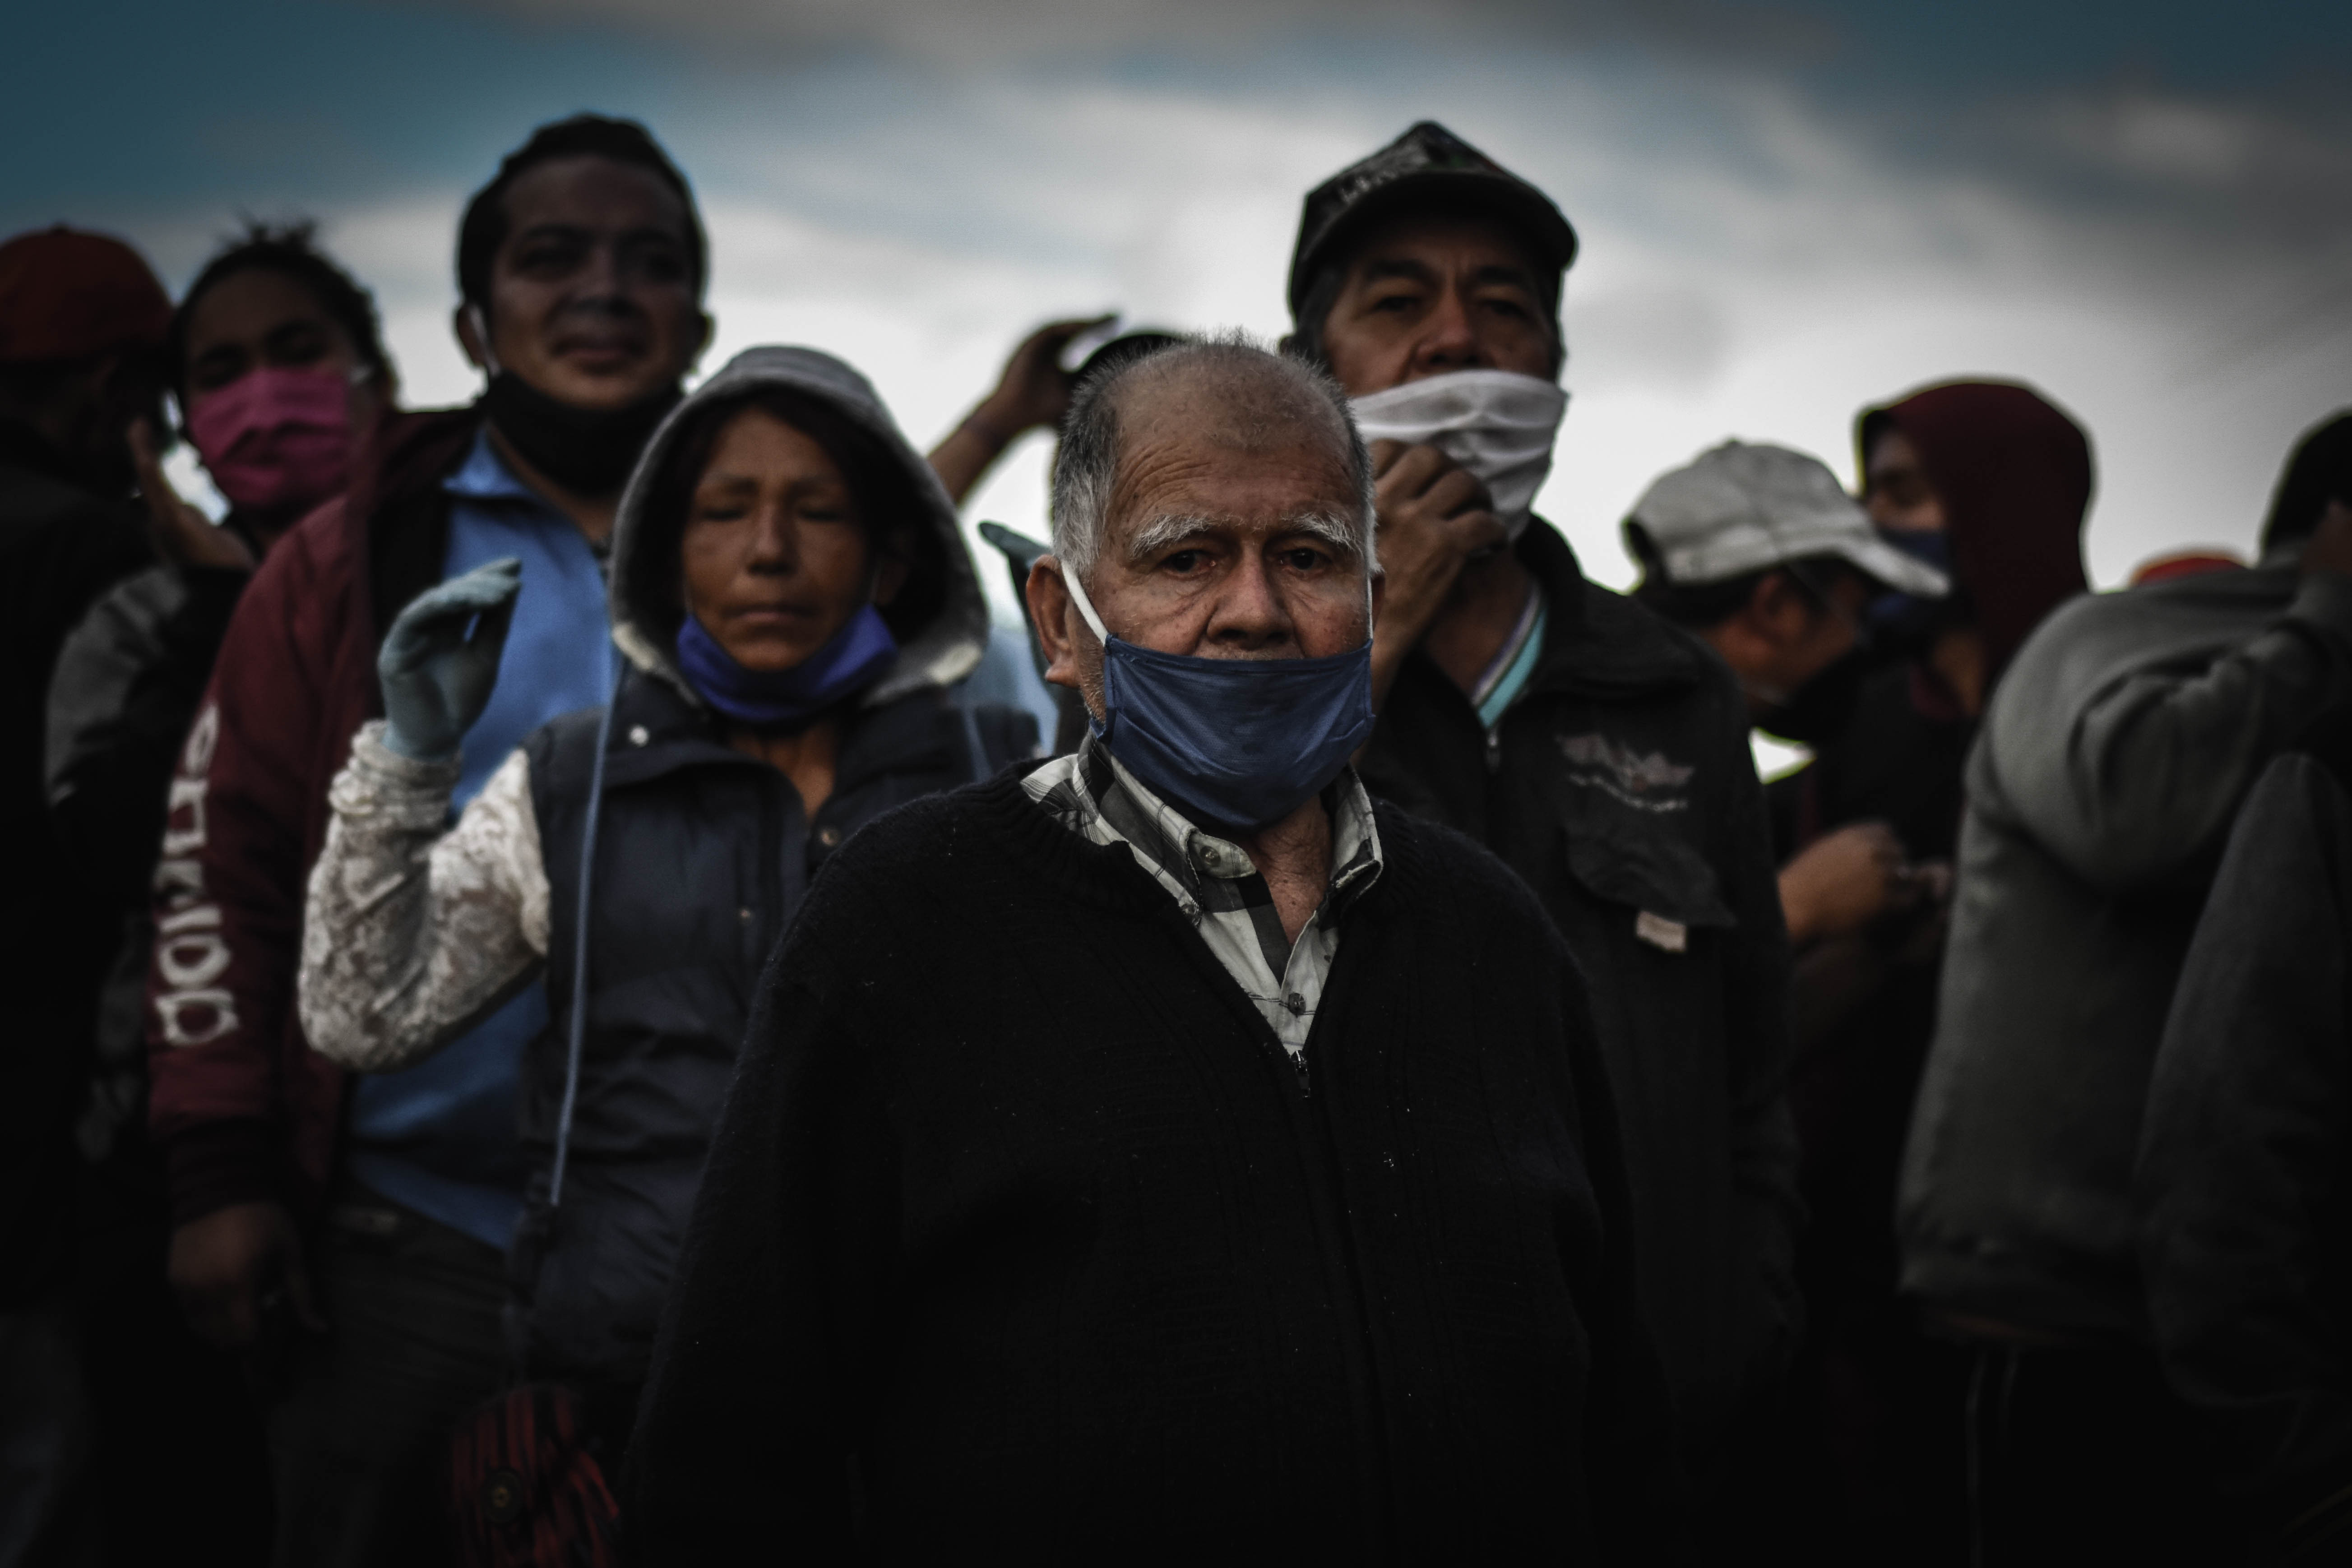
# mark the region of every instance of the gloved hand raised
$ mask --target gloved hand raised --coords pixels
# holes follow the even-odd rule
[[[509,556],[485,564],[425,592],[400,613],[383,645],[377,666],[388,722],[383,742],[393,752],[415,761],[444,762],[457,754],[462,737],[482,713],[493,689],[520,586],[520,561]]]

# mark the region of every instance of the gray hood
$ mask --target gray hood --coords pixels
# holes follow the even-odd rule
[[[983,656],[990,626],[987,607],[954,507],[926,461],[909,445],[873,387],[857,371],[829,354],[804,347],[757,347],[742,352],[682,401],[652,436],[630,479],[616,517],[612,551],[610,612],[614,640],[634,665],[669,682],[699,707],[703,700],[683,678],[673,644],[683,613],[675,597],[676,563],[682,517],[656,523],[646,516],[656,478],[691,420],[711,404],[766,390],[785,390],[824,404],[871,437],[901,471],[920,517],[908,520],[936,542],[916,570],[936,575],[937,605],[919,625],[895,628],[900,647],[895,664],[860,700],[866,707],[881,705],[924,688],[949,686],[971,673]],[[929,597],[911,582],[908,596]]]

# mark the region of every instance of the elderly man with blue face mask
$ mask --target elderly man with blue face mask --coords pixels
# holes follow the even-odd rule
[[[1369,458],[1335,387],[1302,363],[1230,341],[1184,343],[1123,364],[1078,394],[1055,471],[1055,552],[1034,568],[1028,592],[1055,680],[1083,691],[1094,725],[1077,754],[901,809],[848,839],[816,880],[769,974],[707,1172],[633,1448],[625,1507],[641,1563],[866,1554],[880,1560],[1197,1560],[1234,1551],[1285,1559],[1647,1561],[1673,1556],[1679,1532],[1664,1389],[1633,1313],[1622,1183],[1580,973],[1528,892],[1472,844],[1372,802],[1347,763],[1369,726],[1372,608]]]
[[[1296,350],[1327,367],[1349,398],[1374,460],[1385,599],[1370,660],[1381,720],[1359,763],[1370,793],[1484,842],[1536,892],[1591,982],[1594,1021],[1619,1102],[1633,1196],[1643,1306],[1675,1395],[1682,1450],[1709,1514],[1735,1537],[1751,1513],[1733,1496],[1734,1479],[1756,1474],[1752,1439],[1795,1342],[1795,1145],[1785,1103],[1786,950],[1764,807],[1747,743],[1748,711],[1736,682],[1703,646],[1645,608],[1588,581],[1567,541],[1532,510],[1567,405],[1559,303],[1578,237],[1551,199],[1441,126],[1425,121],[1308,194],[1288,277]]]

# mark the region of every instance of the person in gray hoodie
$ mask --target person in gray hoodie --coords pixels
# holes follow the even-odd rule
[[[1034,721],[1008,708],[957,706],[946,690],[981,658],[987,613],[953,507],[861,374],[809,348],[746,351],[678,406],[649,441],[618,510],[611,573],[611,619],[622,667],[610,705],[559,718],[527,738],[454,823],[447,816],[460,738],[490,694],[519,568],[498,561],[427,592],[395,621],[379,661],[387,719],[365,724],[330,794],[334,817],[310,883],[299,997],[307,1035],[342,1068],[382,1073],[415,1064],[543,972],[554,1016],[524,1060],[520,1118],[534,1170],[510,1266],[509,1337],[517,1372],[578,1390],[588,1449],[608,1471],[626,1434],[679,1244],[762,966],[818,869],[865,822],[921,795],[985,777],[1035,751]]]
[[[2027,640],[1998,690],[1967,767],[1968,804],[1937,1028],[1914,1113],[1899,1199],[1904,1284],[1935,1326],[1973,1349],[1969,1465],[1978,1562],[2193,1560],[2215,1519],[2196,1453],[2153,1353],[2137,1258],[2134,1164],[2152,1066],[2177,979],[2234,816],[2265,767],[2352,689],[2352,479],[2342,463],[2341,418],[2305,438],[2278,489],[2256,570],[2186,578],[2072,600]]]

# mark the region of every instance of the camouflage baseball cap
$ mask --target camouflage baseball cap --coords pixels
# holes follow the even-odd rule
[[[1571,226],[1550,198],[1433,121],[1415,123],[1395,141],[1317,186],[1306,198],[1288,279],[1287,300],[1295,318],[1318,272],[1334,257],[1341,243],[1374,218],[1416,204],[1482,210],[1515,226],[1534,247],[1539,260],[1548,259],[1564,272],[1576,257],[1579,240]]]

